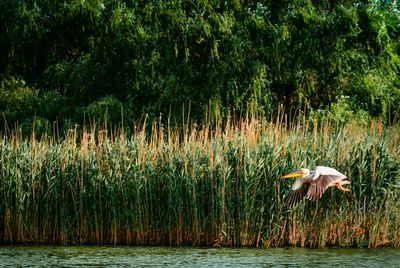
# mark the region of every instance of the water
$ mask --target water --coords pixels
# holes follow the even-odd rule
[[[305,249],[291,248],[287,249],[281,248],[264,249],[244,248],[202,248],[180,247],[130,247],[126,246],[120,247],[80,246],[45,246],[31,247],[19,246],[15,247],[5,246],[0,246],[0,267],[132,267],[272,267],[349,267],[400,267],[400,249],[383,248],[379,249]]]

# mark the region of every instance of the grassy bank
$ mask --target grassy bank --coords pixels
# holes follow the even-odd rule
[[[0,243],[92,243],[190,245],[280,246],[289,245],[322,247],[332,245],[348,246],[366,244],[372,247],[384,245],[400,247],[400,156],[400,132],[398,128],[386,127],[376,121],[364,126],[353,124],[339,126],[326,121],[308,121],[302,118],[288,127],[283,116],[279,121],[270,122],[247,118],[215,127],[190,125],[173,129],[154,122],[149,133],[141,126],[134,127],[132,135],[125,135],[123,129],[116,131],[98,130],[94,128],[71,129],[64,139],[56,139],[52,137],[23,139],[16,134],[2,136],[0,142]],[[342,193],[336,189],[329,189],[319,202],[302,202],[295,211],[284,208],[283,201],[293,181],[281,181],[279,175],[301,167],[312,167],[316,165],[334,166],[350,178],[352,192]]]

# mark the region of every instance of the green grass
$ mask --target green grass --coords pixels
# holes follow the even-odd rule
[[[126,136],[123,129],[116,131],[85,129],[72,129],[63,140],[48,137],[23,139],[18,134],[2,135],[0,142],[0,243],[54,243],[133,244],[251,246],[263,247],[288,245],[322,247],[333,245],[349,246],[366,244],[371,247],[382,246],[400,247],[400,156],[400,130],[395,127],[385,127],[378,120],[363,126],[351,123],[339,126],[323,120],[309,122],[303,118],[288,126],[283,119],[272,122],[249,118],[214,126],[186,125],[182,128],[172,128],[153,122],[151,131],[145,132],[143,126],[133,128],[132,135]],[[282,203],[293,181],[279,179],[279,175],[304,167],[312,167],[316,165],[333,166],[348,176],[351,182],[351,192],[343,193],[335,189],[329,189],[318,202],[304,201],[294,210],[287,210]]]

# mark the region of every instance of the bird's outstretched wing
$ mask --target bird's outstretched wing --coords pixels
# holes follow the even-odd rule
[[[316,166],[314,171],[321,175],[330,175],[341,176],[342,178],[346,178],[346,176],[337,170],[333,168],[324,166]]]
[[[291,190],[285,198],[284,202],[286,207],[293,207],[299,203],[307,194],[307,193],[309,190],[309,185],[311,184],[306,183],[296,190]]]
[[[337,182],[343,179],[342,173],[341,175],[321,175],[311,181],[308,188],[307,194],[306,194],[308,199],[311,200],[315,201],[321,197],[323,193],[327,190],[327,188],[333,185]]]

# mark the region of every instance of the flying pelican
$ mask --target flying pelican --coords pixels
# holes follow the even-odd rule
[[[301,169],[280,177],[283,178],[292,178],[297,177],[292,187],[291,192],[286,196],[285,200],[285,204],[290,207],[294,206],[298,203],[305,197],[310,200],[314,201],[318,200],[327,189],[327,188],[336,186],[340,190],[344,192],[351,191],[343,187],[342,185],[350,184],[350,181],[345,180],[346,176],[333,168],[322,166],[316,166],[315,171],[310,172],[310,170],[305,168],[301,168]]]

